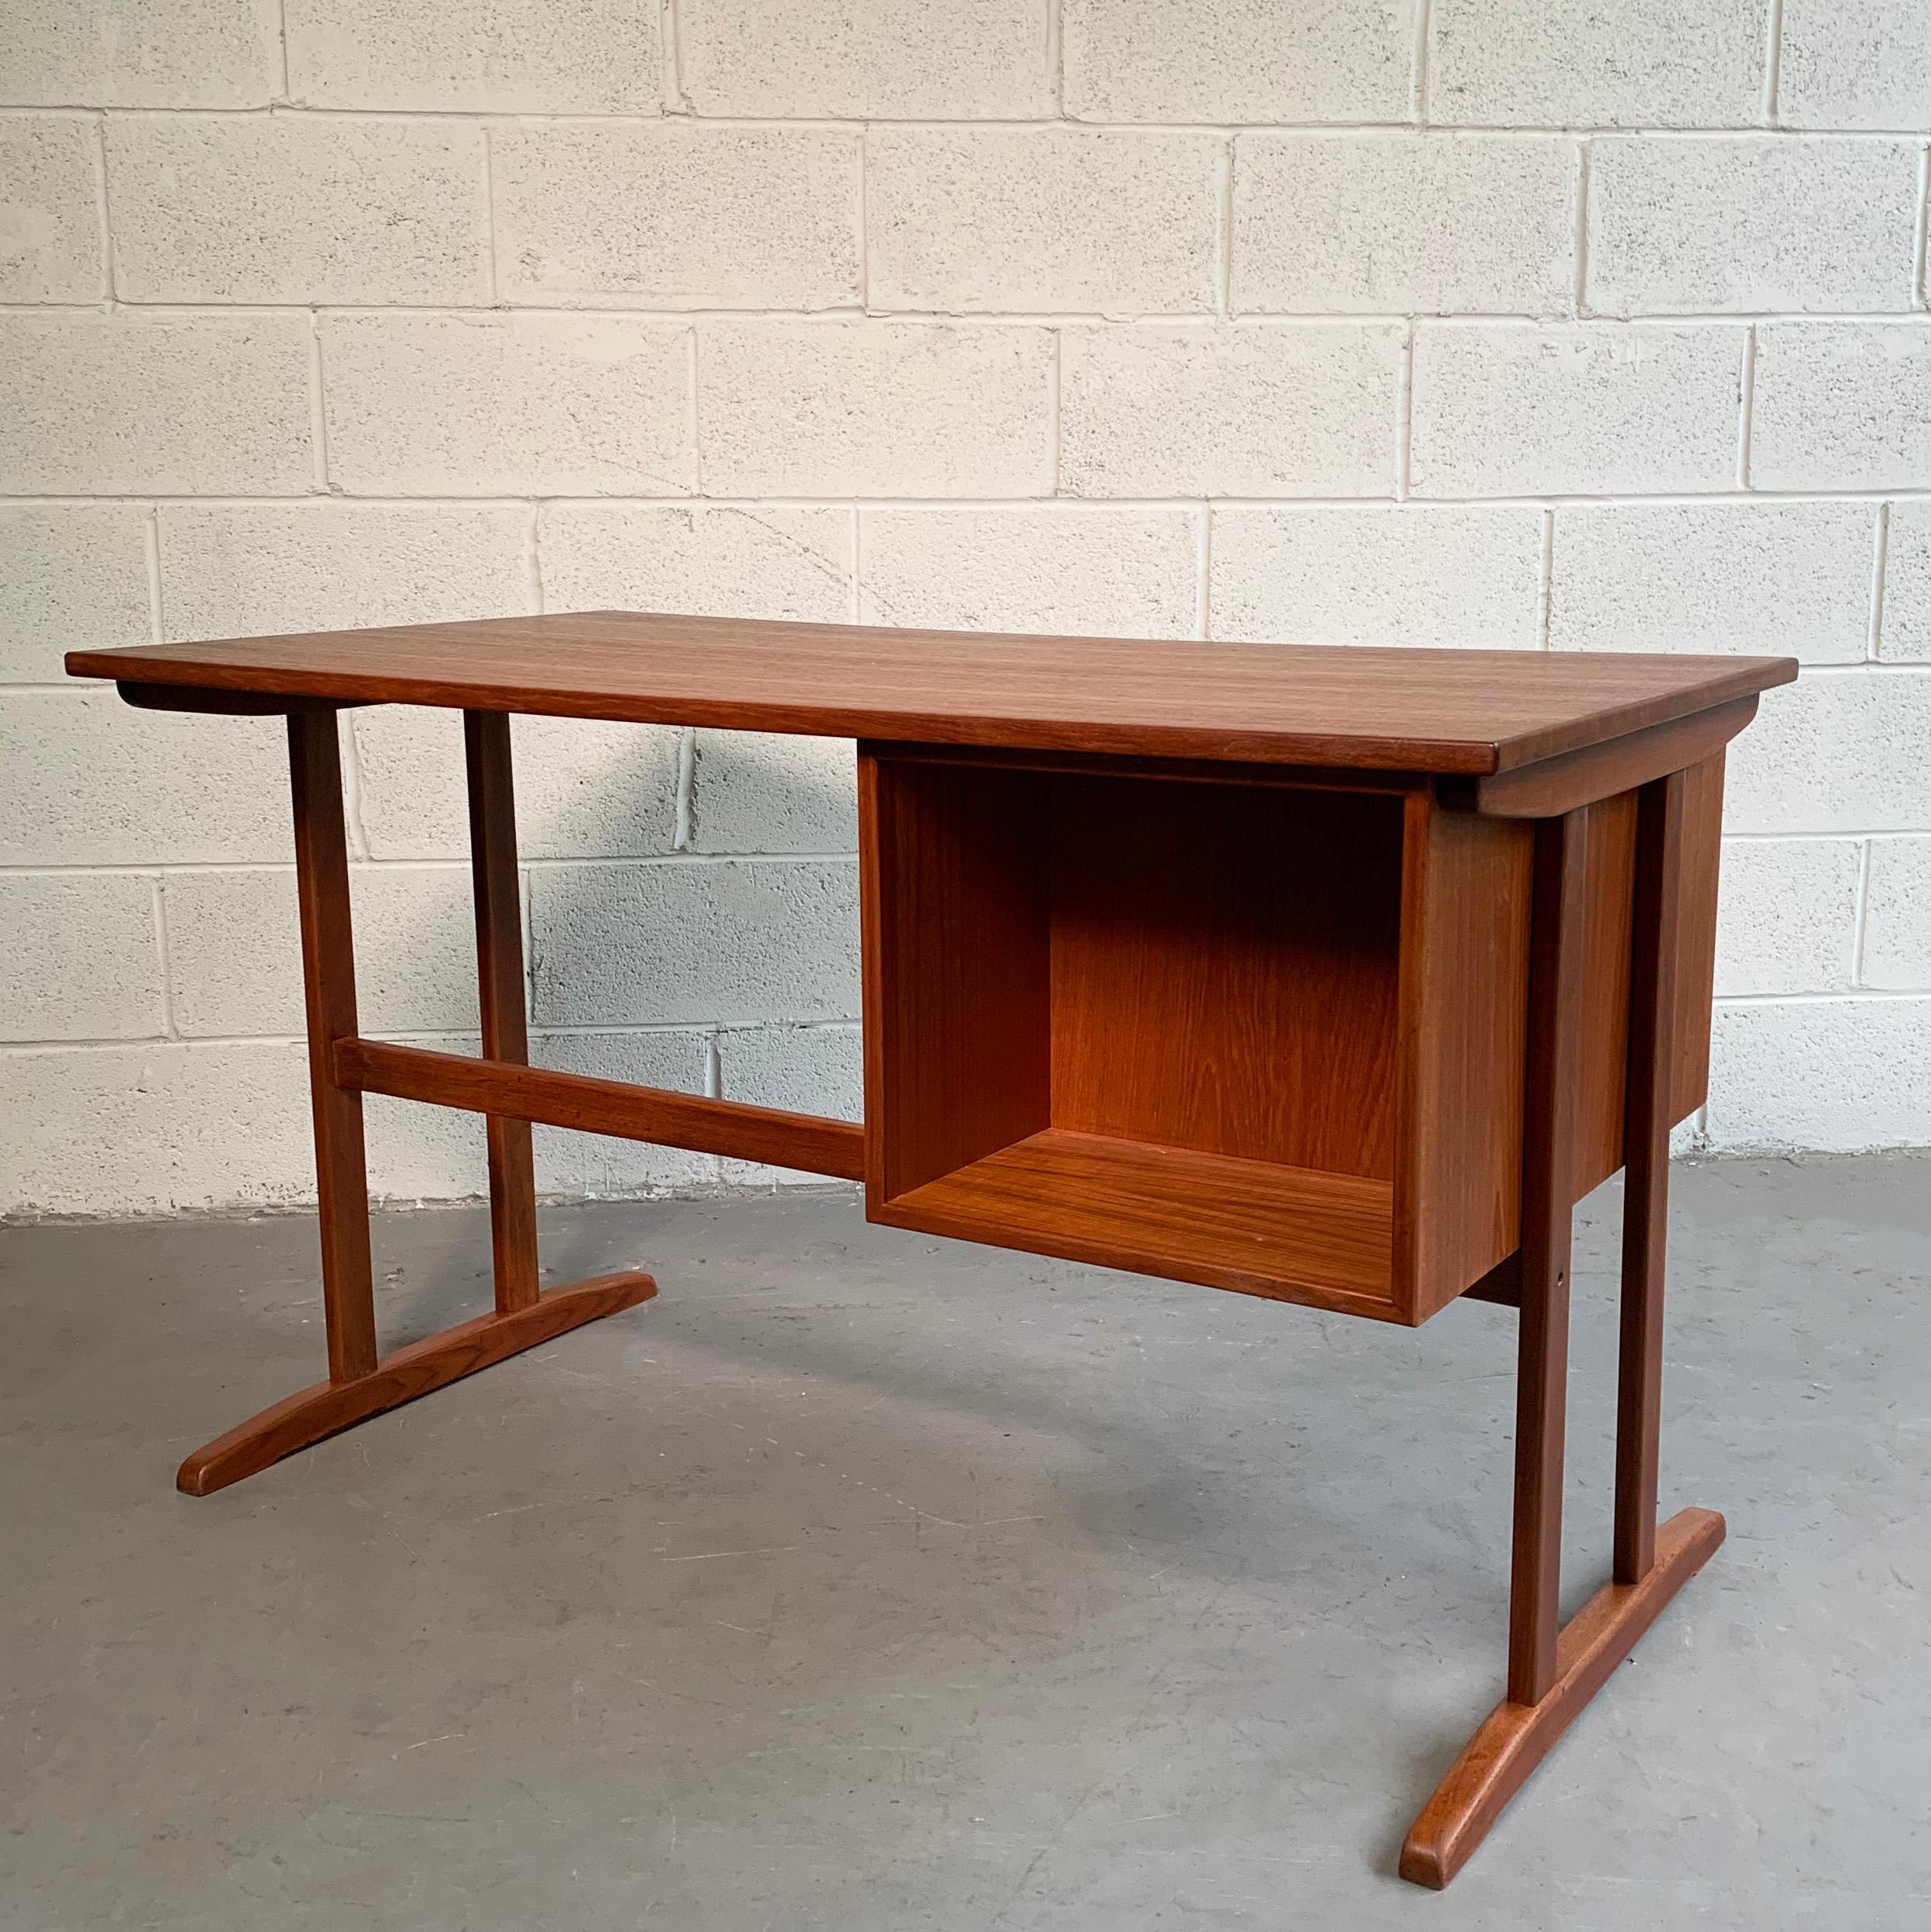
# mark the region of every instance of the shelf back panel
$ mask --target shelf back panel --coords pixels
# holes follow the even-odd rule
[[[1051,908],[1051,1115],[1055,1128],[1383,1180],[1393,1176],[1403,804],[1395,796],[1061,776],[1047,781],[1047,895]]]

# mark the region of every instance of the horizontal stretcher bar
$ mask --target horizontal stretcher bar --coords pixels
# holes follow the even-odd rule
[[[509,1118],[776,1165],[852,1180],[864,1177],[864,1131],[855,1124],[607,1079],[359,1038],[339,1039],[334,1050],[334,1077],[342,1087]]]

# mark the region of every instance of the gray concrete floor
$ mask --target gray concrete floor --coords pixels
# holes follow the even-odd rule
[[[1901,1159],[1678,1170],[1664,1501],[1724,1509],[1731,1540],[1616,1676],[1445,1896],[1391,1876],[1404,1825],[1498,1692],[1505,1599],[1513,1316],[1469,1303],[1414,1332],[867,1227],[849,1194],[573,1208],[548,1215],[545,1254],[553,1279],[640,1263],[658,1274],[661,1299],[366,1425],[209,1500],[177,1496],[170,1472],[186,1449],[319,1372],[312,1225],[301,1219],[1,1229],[0,1924],[16,1927],[519,1928],[1130,1932],[1148,1927],[1931,1927],[1931,1164]],[[1593,1588],[1607,1557],[1615,1201],[1584,1210],[1572,1381],[1569,1594]],[[475,1212],[383,1216],[385,1337],[406,1339],[481,1306],[485,1229]]]

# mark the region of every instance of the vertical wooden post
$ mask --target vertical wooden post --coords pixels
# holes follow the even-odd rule
[[[1683,839],[1684,777],[1679,772],[1645,785],[1639,792],[1624,1146],[1626,1170],[1613,1540],[1613,1578],[1619,1585],[1639,1582],[1654,1564],[1671,1118]]]
[[[505,713],[465,710],[464,721],[479,986],[482,1050],[486,1058],[527,1065],[528,1055],[510,723]],[[504,1314],[535,1305],[539,1296],[532,1127],[528,1121],[489,1115],[486,1128],[496,1307]]]
[[[1581,809],[1537,823],[1533,873],[1521,1213],[1521,1272],[1508,1673],[1508,1699],[1521,1706],[1537,1704],[1556,1683],[1574,1189],[1574,1100],[1577,1076],[1587,835],[1587,811]]]
[[[337,1084],[333,1065],[335,1042],[357,1034],[357,1003],[336,710],[319,706],[292,710],[288,717],[291,790],[318,1190],[322,1264],[329,1381],[339,1384],[368,1376],[377,1362],[361,1093]]]

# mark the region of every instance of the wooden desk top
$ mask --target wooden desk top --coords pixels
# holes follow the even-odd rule
[[[1797,671],[1792,658],[1399,649],[1026,636],[613,612],[581,613],[70,653],[70,675],[185,690],[402,703],[900,741],[1459,775],[1487,776],[1619,738],[1791,681]]]

